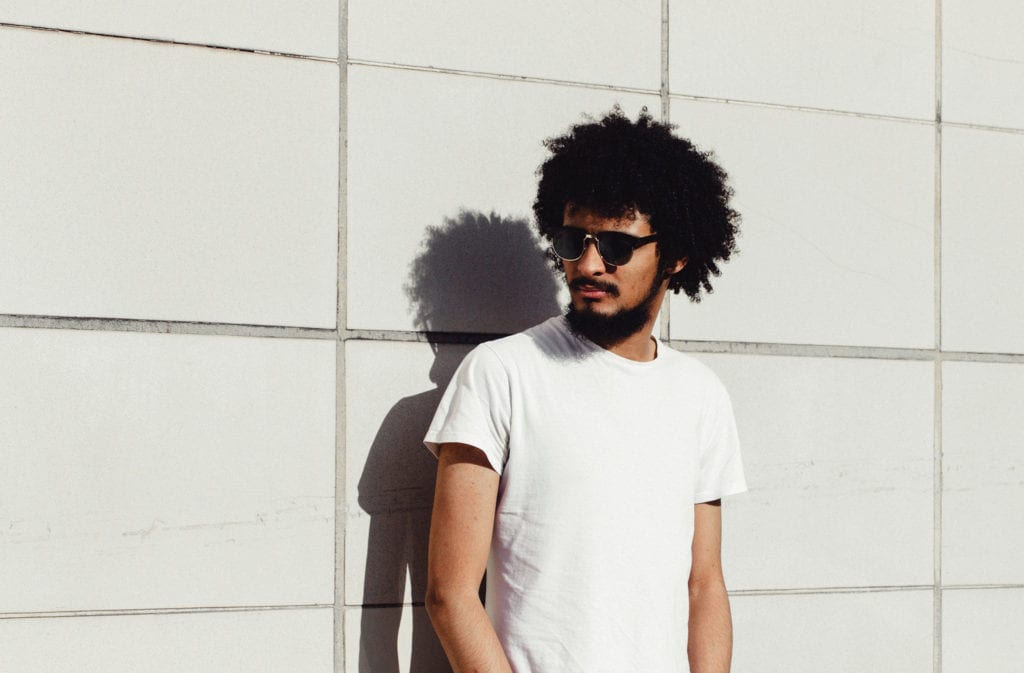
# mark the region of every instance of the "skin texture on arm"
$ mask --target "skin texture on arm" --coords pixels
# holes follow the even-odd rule
[[[443,444],[439,452],[438,472],[429,541],[426,608],[455,673],[512,673],[512,669],[480,600],[478,591],[486,568],[494,520],[499,478],[479,449],[465,444]]]
[[[691,572],[689,580],[689,622],[688,655],[691,673],[728,673],[731,665],[732,645],[732,629],[730,608],[721,567],[721,500],[695,505],[694,514],[695,520]]]

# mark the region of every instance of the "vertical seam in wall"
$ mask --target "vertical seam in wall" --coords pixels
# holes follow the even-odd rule
[[[935,0],[935,76],[934,80],[935,118],[934,154],[935,158],[935,183],[933,251],[934,265],[934,304],[935,326],[934,397],[933,518],[933,582],[933,673],[941,673],[942,669],[942,517],[943,497],[942,412],[943,408],[942,305],[942,43],[942,0]]]
[[[333,669],[335,673],[343,673],[345,669],[345,641],[346,619],[345,572],[346,564],[345,551],[346,507],[347,500],[346,483],[346,364],[345,351],[347,328],[347,299],[346,290],[347,268],[347,84],[348,46],[347,42],[348,6],[347,0],[339,0],[338,15],[338,53],[337,58],[339,83],[338,102],[338,186],[336,293],[336,317],[335,426],[335,506],[334,543],[334,590]]]
[[[663,122],[670,122],[669,71],[669,6],[670,0],[661,0],[661,15],[660,90],[661,118]],[[667,293],[663,301],[660,312],[660,339],[668,344],[671,338],[671,328],[670,330],[672,293]]]

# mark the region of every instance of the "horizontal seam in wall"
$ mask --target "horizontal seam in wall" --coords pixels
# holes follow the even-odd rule
[[[550,85],[555,85],[625,93],[656,96],[660,95],[660,89],[653,89],[560,79],[479,71],[391,62],[378,61],[349,58],[348,65],[427,73],[451,75],[465,77]]]
[[[157,320],[84,317],[69,317],[5,314],[0,314],[0,328],[30,328],[176,334],[265,337],[270,338],[290,338],[328,340],[336,340],[338,333],[336,329],[323,328],[186,321],[163,321]]]
[[[336,64],[339,59],[327,57],[249,48],[236,47],[232,46],[136,36],[130,35],[32,25],[0,22],[0,28],[7,28],[60,33],[75,35],[110,38],[176,46],[186,46],[259,55],[309,60]]]
[[[933,125],[936,121],[932,118],[919,118],[839,109],[800,105],[796,105],[722,97],[693,95],[674,93],[670,92],[669,97],[676,100],[698,102],[705,102],[771,109],[804,112],[840,116],[923,125]]]
[[[984,131],[1006,133],[1011,134],[1024,135],[1024,128],[1004,127],[998,126],[964,122],[957,122],[943,121],[941,126],[963,129],[980,130]]]
[[[941,352],[931,349],[775,343],[764,342],[702,341],[673,340],[668,343],[674,349],[683,352],[794,356],[799,357],[830,357],[892,360],[933,361],[937,358],[943,361],[1014,363],[1024,364],[1024,354],[946,351]],[[468,344],[472,345],[508,336],[504,333],[481,333],[433,332],[390,330],[356,330],[347,330],[342,338],[349,341],[369,341],[430,343],[445,344]]]
[[[109,610],[79,610],[57,611],[19,612],[6,612],[0,613],[0,620],[11,619],[34,619],[88,617],[105,617],[180,614],[211,613],[256,612],[320,609],[334,609],[333,603],[323,604],[312,604],[247,606],[214,606],[192,607]]]
[[[327,328],[179,321],[0,314],[0,328],[31,328],[171,334],[181,334],[354,341],[372,341],[398,343],[429,343],[453,345],[473,345],[504,337],[508,333],[451,332],[387,330],[339,330]],[[1024,364],[1024,354],[987,352],[941,351],[931,349],[752,342],[671,340],[669,346],[681,352],[697,353],[919,361],[939,361]]]
[[[770,596],[793,595],[819,595],[873,593],[885,593],[911,591],[931,592],[934,588],[934,584],[921,584],[919,585],[889,585],[854,587],[826,587],[810,588],[731,590],[727,593],[732,596]]]
[[[929,592],[934,590],[934,584],[913,584],[909,585],[882,585],[872,586],[826,587],[782,589],[758,589],[732,590],[728,591],[729,595],[738,597],[751,596],[815,595],[905,592],[909,591],[920,592]],[[371,603],[346,605],[347,608],[360,609],[393,609],[409,607],[422,607],[426,605],[421,601],[399,603]],[[944,586],[944,590],[982,590],[1005,589],[1024,589],[1024,584],[985,584],[971,585],[962,585]]]
[[[1004,590],[1002,589],[1019,590],[1024,589],[1024,584],[1016,583],[1005,583],[1001,584],[965,584],[943,585],[942,588],[945,591],[949,590],[953,591],[976,590]]]
[[[852,358],[867,359],[926,361],[986,362],[999,363],[1024,364],[1024,354],[1010,353],[954,351],[938,351],[934,349],[895,348],[887,347],[797,344],[757,342],[703,341],[672,340],[670,346],[682,352],[769,355],[804,357]]]

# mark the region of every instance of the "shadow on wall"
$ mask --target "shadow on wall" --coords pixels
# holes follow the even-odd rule
[[[371,517],[365,569],[359,659],[359,673],[435,673],[451,670],[423,607],[426,584],[427,544],[437,462],[422,445],[422,440],[446,386],[469,347],[428,338],[435,357],[429,374],[433,389],[399,400],[390,410],[375,437],[358,485],[358,504]],[[413,262],[405,289],[418,329],[429,332],[514,333],[558,314],[558,282],[527,221],[467,211],[428,229],[419,255]],[[399,629],[402,610],[394,609],[405,602],[407,576],[415,609],[406,618],[411,618],[411,660],[400,665]]]

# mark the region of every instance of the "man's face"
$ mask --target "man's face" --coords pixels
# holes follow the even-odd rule
[[[582,257],[575,261],[562,261],[571,297],[568,317],[574,328],[597,343],[606,346],[620,342],[652,323],[666,289],[667,277],[659,273],[659,258],[655,242],[635,248],[627,264],[611,265],[602,259],[593,240],[586,244]],[[565,207],[563,226],[579,228],[593,234],[611,231],[619,232],[640,238],[654,234],[647,215],[637,212],[616,218],[607,218],[585,208],[575,208],[570,204]],[[675,271],[671,266],[668,271],[675,272],[682,268],[681,261]]]

